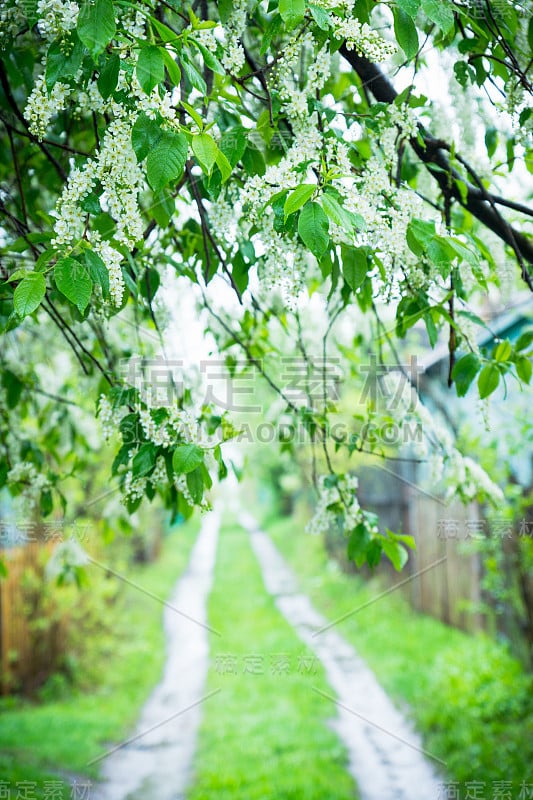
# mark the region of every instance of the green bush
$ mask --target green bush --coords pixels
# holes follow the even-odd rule
[[[459,782],[476,779],[485,781],[503,779],[519,783],[530,779],[533,772],[533,678],[525,674],[520,663],[511,657],[503,646],[481,637],[442,653],[435,662],[435,669],[428,688],[428,698],[438,698],[438,701],[420,705],[419,720],[427,735],[428,747],[441,755],[447,762],[449,771]],[[497,753],[494,745],[498,741]]]

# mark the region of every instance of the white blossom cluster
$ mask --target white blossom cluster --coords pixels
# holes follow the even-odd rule
[[[82,237],[86,222],[86,214],[81,207],[82,200],[91,192],[97,181],[101,183],[103,190],[101,200],[116,221],[117,227],[115,239],[131,249],[142,236],[143,224],[138,202],[138,195],[143,185],[144,179],[131,144],[131,119],[129,115],[114,119],[107,128],[100,151],[96,151],[94,159],[88,159],[82,168],[74,168],[53,213],[57,218],[53,243],[57,247],[76,243]],[[124,289],[123,277],[120,265],[124,257],[96,232],[91,232],[88,236],[95,250],[104,262],[109,272],[110,294],[115,305],[120,306]]]
[[[138,408],[140,422],[146,437],[149,441],[159,446],[166,448],[172,447],[174,440],[165,424],[156,424],[152,416],[150,409],[146,409]]]
[[[260,239],[265,251],[259,262],[259,271],[261,279],[261,289],[259,293],[267,295],[274,289],[280,290],[285,306],[290,310],[295,310],[297,301],[304,287],[304,279],[306,272],[306,253],[296,238],[277,233],[273,226],[273,215],[271,209],[262,217],[262,226]]]
[[[201,447],[211,447],[210,443],[201,423],[190,410],[173,407],[165,407],[167,416],[161,423],[156,423],[153,417],[153,412],[158,409],[157,405],[152,403],[151,392],[143,392],[143,402],[135,404],[135,410],[139,415],[140,422],[147,440],[158,446],[168,448],[180,442],[193,442]]]
[[[146,19],[144,15],[138,11],[136,11],[132,8],[124,8],[121,18],[121,23],[125,31],[134,39],[141,39],[145,36],[146,28]]]
[[[211,231],[216,238],[230,245],[235,243],[243,232],[242,225],[238,223],[242,213],[242,205],[239,198],[232,203],[222,195],[215,201],[211,202],[208,213]]]
[[[118,422],[117,415],[105,394],[101,394],[98,403],[98,413],[100,421],[102,427],[102,431],[105,441],[109,441],[116,431]]]
[[[125,475],[123,490],[124,500],[134,501],[142,498],[146,489],[147,479],[143,477],[134,478],[131,469]]]
[[[164,458],[161,455],[157,460],[151,475],[134,478],[132,470],[129,468],[124,477],[122,502],[135,502],[143,497],[149,482],[154,488],[158,485],[165,484],[168,479]],[[128,454],[130,463],[136,454],[133,448]]]
[[[138,80],[135,72],[128,83],[124,80],[124,87],[136,100],[137,111],[145,113],[150,118],[155,120],[157,113],[172,127],[179,129],[179,125],[177,120],[176,101],[180,91],[179,87],[175,87],[172,92],[167,91],[160,92],[159,87],[155,87],[149,95],[145,94]]]
[[[33,90],[28,98],[24,113],[25,118],[28,122],[30,131],[37,139],[42,140],[52,118],[65,108],[67,101],[72,93],[72,89],[67,85],[60,82],[56,83],[48,94],[44,73],[36,81]]]
[[[361,521],[361,511],[356,494],[358,486],[358,480],[356,476],[348,474],[338,477],[335,485],[328,485],[331,476],[321,476],[318,483],[319,495],[314,514],[306,528],[307,532],[316,535],[324,534],[336,523],[339,513],[339,509],[342,508],[342,514],[343,528],[346,532],[351,530]],[[339,506],[334,511],[330,506]]]
[[[243,67],[245,60],[245,54],[240,39],[246,27],[247,5],[247,0],[238,0],[234,3],[230,17],[223,26],[225,35],[224,48],[224,53],[222,59],[222,64],[227,71],[231,74],[237,74]]]
[[[315,4],[327,10],[340,10],[344,12],[346,16],[352,15],[356,0],[316,0]]]
[[[40,34],[50,42],[63,37],[76,27],[79,13],[79,4],[70,0],[40,0],[37,4],[37,13],[39,17],[37,25]]]
[[[174,96],[169,92],[159,93],[155,88],[149,97],[142,91],[134,70],[130,75],[126,69],[120,69],[117,89],[126,91],[136,99],[136,110],[130,113],[112,97],[104,99],[98,89],[97,80],[90,80],[86,86],[74,88],[57,81],[48,95],[45,79],[45,69],[37,80],[24,111],[32,133],[42,139],[51,120],[71,99],[76,115],[81,116],[95,112],[107,115],[110,119],[100,149],[81,166],[73,167],[68,180],[52,214],[56,218],[54,239],[52,243],[55,247],[74,246],[85,236],[108,268],[111,301],[120,307],[125,289],[121,266],[123,255],[95,231],[86,230],[87,214],[80,208],[83,201],[99,182],[104,190],[98,194],[102,209],[108,211],[116,223],[115,240],[131,250],[142,237],[144,227],[138,201],[139,193],[144,186],[144,174],[138,162],[131,143],[131,129],[139,113],[143,111],[153,119],[158,112],[171,127],[178,127]],[[138,13],[131,21],[133,27],[141,24]],[[51,3],[50,7],[56,9],[60,7]]]
[[[387,41],[376,31],[371,28],[366,22],[362,24],[357,18],[343,18],[333,14],[331,18],[335,38],[345,40],[347,50],[355,50],[360,54],[375,62],[383,62],[395,53],[397,49],[394,43]]]
[[[115,238],[131,249],[143,236],[143,223],[138,204],[138,195],[144,183],[144,177],[131,143],[131,130],[133,120],[129,114],[112,120],[106,131],[100,152],[96,155],[97,163],[97,176],[104,189],[104,200],[112,217],[116,220],[117,226]]]
[[[167,480],[167,472],[165,462],[163,457],[159,456],[157,460],[153,471],[150,476],[150,482],[155,486],[159,484],[164,484]]]
[[[174,484],[179,493],[181,493],[188,505],[193,507],[195,504],[187,484],[186,475],[180,474],[182,475],[174,475]],[[199,506],[200,512],[208,512],[212,507],[209,501],[204,496]]]
[[[266,170],[264,176],[255,175],[249,178],[245,183],[241,193],[242,205],[249,204],[248,217],[251,221],[258,221],[262,214],[263,208],[273,195],[283,189],[293,189],[302,183],[302,173],[297,171],[303,162],[320,162],[322,139],[317,123],[317,117],[315,112],[305,120],[301,121],[294,131],[295,135],[293,143],[285,155],[277,164],[269,165]]]
[[[55,237],[52,243],[56,246],[68,244],[81,238],[85,225],[86,213],[82,211],[80,204],[92,190],[97,180],[97,162],[89,159],[82,168],[74,168],[71,172],[67,183],[52,215],[56,217],[56,222],[54,227]]]
[[[316,48],[314,40],[310,32],[301,35],[292,37],[287,44],[277,66],[274,79],[279,91],[280,97],[284,104],[284,110],[291,120],[308,117],[308,97],[316,97],[317,92],[323,88],[330,74],[331,66],[331,56],[327,45],[315,52]],[[300,87],[300,77],[298,73],[298,66],[303,62],[311,62],[306,65],[304,86]]]
[[[386,280],[376,281],[376,287],[386,301],[400,294],[404,278],[408,278],[409,287],[417,289],[426,286],[429,280],[435,278],[408,246],[405,235],[406,229],[411,219],[427,217],[422,200],[408,187],[395,185],[392,179],[397,170],[397,151],[400,141],[416,135],[417,122],[410,108],[393,106],[381,119],[382,127],[374,142],[375,148],[360,175],[353,175],[345,145],[339,141],[335,145],[328,143],[328,157],[334,160],[329,148],[335,147],[335,152],[340,168],[340,175],[333,180],[334,185],[344,197],[344,205],[347,210],[361,216],[365,223],[365,230],[357,235],[357,245],[369,245],[376,250],[386,270]],[[338,231],[339,237],[342,241],[342,232]]]
[[[123,258],[122,254],[112,247],[108,241],[102,240],[98,232],[93,231],[90,235],[90,240],[95,251],[103,261],[108,271],[110,296],[115,306],[120,307],[123,298],[124,288],[124,280],[121,265]]]
[[[186,502],[190,507],[194,506],[194,502],[189,490],[187,483],[186,475],[178,475],[174,474],[174,483],[175,487],[183,496]]]
[[[401,373],[395,371],[388,373],[385,377],[388,392],[395,398],[395,407],[390,413],[394,414],[396,422],[400,427],[408,415],[414,415],[422,425],[424,440],[415,444],[416,456],[423,457],[429,456],[431,481],[433,485],[441,483],[447,486],[446,498],[450,499],[457,495],[467,501],[475,499],[480,493],[493,503],[503,502],[504,496],[499,486],[493,482],[483,468],[470,458],[462,455],[455,446],[454,439],[448,428],[437,419],[419,399],[415,387],[405,380]]]
[[[0,49],[4,46],[10,36],[15,36],[23,25],[26,23],[26,12],[23,3],[18,0],[14,2],[4,2],[0,3]]]
[[[50,488],[50,483],[44,475],[38,472],[36,466],[30,462],[23,461],[18,463],[9,470],[7,474],[7,483],[13,485],[18,485],[22,487],[22,491],[21,495],[29,510],[36,506],[42,492]]]

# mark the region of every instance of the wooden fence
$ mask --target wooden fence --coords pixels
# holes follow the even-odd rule
[[[409,468],[400,469],[386,464],[387,469],[368,468],[361,472],[359,498],[363,507],[373,510],[378,514],[382,528],[388,527],[392,530],[410,534],[415,537],[417,548],[411,552],[405,572],[400,574],[384,563],[380,570],[389,586],[405,581],[400,590],[414,608],[464,630],[474,631],[486,628],[486,618],[479,612],[482,598],[481,581],[482,575],[480,554],[468,551],[467,541],[477,535],[477,527],[480,523],[479,508],[475,503],[465,506],[457,501],[447,505],[438,497],[420,488]],[[399,477],[392,475],[393,471],[398,473]]]
[[[3,695],[14,690],[30,691],[40,684],[56,667],[58,657],[62,650],[63,628],[61,620],[54,618],[46,598],[44,571],[44,564],[53,547],[51,543],[31,542],[22,547],[14,547],[1,551],[8,570],[7,577],[0,579],[0,691]]]

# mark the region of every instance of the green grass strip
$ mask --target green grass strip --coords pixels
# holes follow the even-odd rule
[[[331,693],[320,666],[283,617],[266,591],[246,533],[236,525],[225,525],[221,532],[214,588],[209,603],[210,624],[222,633],[222,638],[211,636],[211,664],[208,679],[208,691],[221,690],[204,705],[196,764],[196,777],[188,800],[325,800],[353,800],[357,792],[346,770],[346,753],[338,738],[328,726],[328,720],[335,716],[335,706],[314,692],[313,686]]]

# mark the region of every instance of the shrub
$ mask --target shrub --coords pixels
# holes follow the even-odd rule
[[[430,702],[421,705],[419,720],[427,734],[428,747],[447,761],[449,773],[459,781],[478,780],[504,780],[518,782],[530,780],[533,769],[533,678],[525,674],[519,662],[512,658],[504,647],[480,636],[453,650],[446,651],[438,658],[428,689],[428,698],[438,698],[438,703]]]

